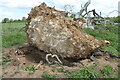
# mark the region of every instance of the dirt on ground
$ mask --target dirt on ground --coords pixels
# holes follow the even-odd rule
[[[96,71],[101,71],[99,70],[103,68],[103,67],[107,65],[111,65],[113,68],[113,69],[116,73],[117,74],[118,69],[117,65],[119,64],[117,59],[110,58],[108,55],[104,56],[103,55],[101,56],[97,56],[92,58],[92,60],[90,59],[81,59],[77,60],[69,59],[64,59],[60,60],[64,63],[61,65],[55,64],[51,64],[51,65],[47,63],[47,60],[46,62],[45,57],[46,53],[43,52],[32,46],[28,46],[27,42],[22,45],[13,46],[12,48],[3,48],[4,51],[2,55],[3,55],[3,59],[4,57],[4,55],[10,55],[6,57],[4,58],[11,60],[11,61],[6,63],[5,65],[4,63],[2,70],[3,68],[3,77],[6,78],[41,78],[43,73],[46,72],[50,74],[53,74],[57,76],[57,77],[64,78],[65,78],[70,75],[68,74],[67,74],[61,71],[59,71],[60,68],[64,69],[66,71],[76,72],[77,71],[81,68],[86,66],[90,66],[94,64],[95,63],[97,64]],[[34,71],[26,70],[25,69],[26,66],[32,66],[30,65],[34,65],[37,70]]]

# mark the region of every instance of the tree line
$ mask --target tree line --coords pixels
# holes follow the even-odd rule
[[[26,21],[26,17],[22,17],[22,19],[18,19],[12,20],[14,19],[4,18],[2,21],[2,23],[6,23],[15,22],[22,22]],[[120,16],[116,16],[118,17],[109,17],[105,18],[108,19],[116,23],[120,23]],[[74,16],[68,16],[72,18]]]
[[[15,19],[4,18],[2,21],[2,23],[6,23],[15,22],[22,22],[26,21],[26,17],[22,17],[22,19],[17,19],[13,20]]]
[[[107,19],[111,20],[112,21],[115,23],[120,23],[120,16],[116,16],[118,17],[108,17]]]

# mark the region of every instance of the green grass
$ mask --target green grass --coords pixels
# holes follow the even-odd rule
[[[102,69],[101,70],[102,73],[106,76],[110,75],[113,71],[113,70],[112,66],[108,65],[106,66]]]
[[[50,74],[47,72],[43,72],[42,77],[45,78],[56,78],[56,75],[52,74]]]
[[[4,78],[2,77],[4,76],[0,75],[0,79]]]
[[[68,77],[71,78],[98,78],[99,77],[99,73],[94,70],[90,67],[82,67],[84,68],[80,68],[80,70],[76,72],[74,72]]]
[[[100,77],[100,73],[99,73],[95,70],[94,70],[97,65],[96,63],[92,63],[94,64],[88,67],[84,67],[80,68],[81,69],[76,72],[72,72],[69,76],[68,78],[99,78]]]
[[[20,72],[17,71],[15,72],[14,73],[10,75],[10,77],[14,77],[16,75],[20,73]]]
[[[2,64],[3,65],[4,65],[9,62],[11,62],[11,60],[10,59],[6,59],[1,62]]]
[[[116,16],[118,17],[111,17],[107,18],[107,19],[112,21],[116,23],[120,23],[120,16]]]
[[[78,70],[79,71],[74,72],[70,72],[68,78],[82,78],[80,79],[85,78],[89,78],[91,80],[91,78],[118,78],[118,75],[113,71],[113,67],[110,65],[105,66],[101,69],[98,69],[98,65],[99,66],[97,63],[93,63],[93,65],[87,67],[83,67]]]
[[[14,32],[10,34],[6,34],[2,36],[2,46],[6,48],[10,47],[15,45],[24,43],[26,40],[26,34],[22,32]]]
[[[118,55],[119,55],[118,48],[118,26],[108,25],[107,26],[101,25],[97,25],[94,30],[92,30],[88,28],[83,29],[86,30],[84,31],[91,35],[95,37],[96,39],[101,40],[106,40],[110,41],[111,45],[110,43],[110,46],[102,47],[103,49],[111,51],[113,54]]]
[[[64,72],[64,69],[62,68],[57,69],[58,72]]]
[[[33,72],[37,70],[34,65],[30,66],[26,66],[25,69],[27,71],[33,71]]]
[[[55,72],[55,68],[54,68],[50,70],[53,72]]]
[[[33,72],[29,72],[28,75],[33,75],[35,73]]]
[[[8,72],[4,72],[4,74],[8,74]]]
[[[2,47],[7,48],[8,48],[15,45],[24,43],[26,40],[26,35],[24,31],[24,30],[21,29],[25,26],[25,22],[14,22],[12,23],[2,23],[2,38],[1,37],[0,40],[2,39],[2,43],[1,42],[2,46]]]
[[[9,62],[11,62],[11,59],[9,59],[10,55],[9,54],[5,54],[3,55],[2,56],[2,61],[0,61],[0,65],[4,65],[8,63]]]
[[[120,64],[118,64],[117,67],[120,67]]]
[[[2,23],[2,30],[4,33],[15,32],[19,31],[22,27],[24,27],[26,22],[13,22],[11,23]]]

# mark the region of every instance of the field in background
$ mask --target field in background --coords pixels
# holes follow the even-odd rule
[[[15,45],[24,43],[26,40],[26,35],[24,31],[24,28],[23,27],[25,26],[25,22],[15,22],[11,23],[2,23],[2,47],[7,48],[8,48]]]
[[[119,55],[118,50],[118,26],[110,25],[105,25],[107,26],[103,25],[96,25],[95,30],[92,30],[88,28],[83,29],[87,32],[87,33],[95,37],[96,39],[101,40],[106,40],[110,41],[111,45],[110,43],[110,46],[104,47],[102,47],[103,49],[111,51],[113,54],[118,55]]]
[[[23,44],[26,40],[26,35],[24,31],[25,22],[14,22],[12,23],[3,23],[2,26],[2,38],[1,37],[0,39],[2,39],[2,46],[4,48],[9,48],[16,45],[21,44]],[[70,71],[66,71],[61,68],[55,69],[51,69],[51,70],[53,73],[57,71],[58,73],[71,74],[67,77],[72,78],[91,78],[102,77],[106,78],[107,77],[112,78],[110,77],[115,78],[119,77],[115,74],[112,74],[116,71],[114,71],[112,66],[110,65],[105,66],[98,71],[97,72],[98,68],[97,69],[98,65],[97,63],[93,63],[93,65],[89,67],[84,67],[79,69],[79,71],[77,71],[73,73],[73,72],[71,73]],[[101,25],[97,25],[95,28],[95,30],[92,30],[88,28],[84,29],[88,34],[93,35],[96,39],[103,40],[107,40],[111,42],[111,45],[107,47],[103,47],[101,48],[106,49],[112,52],[113,54],[118,55],[118,50],[117,52],[118,46],[118,26],[106,25],[108,26]],[[54,74],[52,74],[45,72],[44,72],[41,76],[45,78],[55,78],[58,77]],[[25,69],[28,71],[30,71],[29,75],[33,75],[34,73],[33,69],[34,70],[36,71],[34,66],[30,67],[32,66],[27,66]],[[3,61],[6,61],[2,63],[0,61],[0,65],[4,65],[8,62],[10,61],[8,61],[3,59]],[[5,72],[4,71],[3,75],[7,75],[9,73]],[[19,72],[18,72],[13,75],[15,75],[21,73]],[[5,56],[7,55],[3,55],[3,57]],[[120,66],[119,64],[118,66]]]

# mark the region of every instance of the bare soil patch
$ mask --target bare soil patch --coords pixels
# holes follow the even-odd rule
[[[11,59],[11,61],[10,61],[5,64],[3,64],[3,77],[6,78],[41,78],[43,73],[46,72],[50,74],[52,74],[56,75],[56,76],[61,78],[65,78],[69,76],[69,71],[70,73],[78,71],[79,69],[86,66],[90,66],[94,64],[98,64],[97,65],[95,69],[96,71],[100,72],[100,68],[101,70],[104,66],[109,65],[111,65],[112,66],[114,71],[117,76],[118,72],[117,74],[118,70],[118,66],[117,65],[119,64],[118,59],[114,59],[108,56],[109,55],[103,56],[99,56],[93,57],[93,61],[92,61],[89,59],[82,59],[78,60],[68,59],[62,59],[63,65],[53,64],[50,65],[46,62],[45,57],[45,55],[48,53],[43,53],[45,52],[41,51],[34,47],[30,46],[29,47],[27,43],[26,43],[22,45],[13,46],[12,48],[3,48],[4,52],[2,53],[4,58],[7,60]],[[30,66],[34,65],[36,68],[38,65],[39,63],[39,67],[35,71],[25,70],[26,66]],[[6,57],[4,57],[4,55],[9,55]]]

